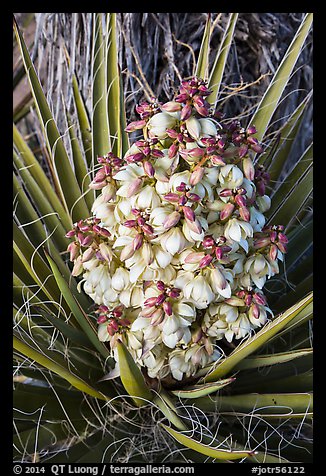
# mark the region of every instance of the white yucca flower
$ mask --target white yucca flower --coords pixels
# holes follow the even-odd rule
[[[68,248],[73,266],[72,275],[83,277],[78,286],[98,305],[98,336],[101,341],[108,342],[115,360],[117,340],[122,340],[139,366],[152,378],[172,378],[179,380],[195,376],[198,370],[221,358],[219,346],[224,338],[227,342],[244,338],[266,323],[271,312],[260,292],[267,280],[279,272],[278,260],[282,260],[287,240],[281,227],[266,226],[265,212],[271,207],[271,199],[266,195],[263,168],[254,164],[251,147],[256,142],[248,139],[255,129],[245,130],[235,125],[222,127],[209,113],[209,108],[203,98],[190,96],[182,104],[185,92],[174,101],[144,107],[146,112],[140,123],[132,123],[127,131],[143,130],[143,138],[136,140],[120,160],[111,153],[99,159],[100,166],[91,185],[99,193],[92,206],[92,217],[79,221],[67,235],[74,240]]]

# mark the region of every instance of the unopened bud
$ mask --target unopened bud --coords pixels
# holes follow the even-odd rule
[[[266,299],[264,295],[260,293],[255,293],[253,296],[254,299],[258,305],[265,305],[266,303]]]
[[[168,301],[167,301],[163,303],[163,309],[166,315],[167,314],[169,316],[173,315],[172,314],[172,306],[170,302]]]
[[[256,304],[252,304],[250,308],[251,313],[254,318],[258,319],[260,315],[260,310],[258,305]]]
[[[78,257],[80,248],[78,243],[74,242],[68,245],[68,249],[67,249],[70,253],[70,261],[76,261],[74,260]]]
[[[193,252],[189,254],[188,254],[186,258],[185,259],[185,263],[190,264],[192,264],[199,263],[205,256],[204,252]]]
[[[210,248],[214,246],[215,246],[215,241],[212,236],[206,236],[203,240],[202,244],[204,248]]]
[[[273,261],[275,261],[277,257],[278,251],[278,247],[274,244],[272,244],[270,248],[269,255],[270,259]]]
[[[140,121],[135,121],[130,123],[125,129],[126,132],[133,132],[137,130],[141,129],[146,125],[146,121],[144,120],[138,120]]]
[[[167,201],[174,203],[178,203],[179,201],[180,196],[178,194],[170,192],[171,193],[169,193],[165,195],[164,194],[164,199]]]
[[[165,284],[163,283],[164,282],[159,280],[156,285],[158,290],[163,291],[165,290]]]
[[[92,259],[96,252],[96,250],[92,248],[88,248],[83,254],[82,257],[82,261],[83,263],[89,261],[91,259]]]
[[[155,171],[155,170],[152,164],[148,161],[144,161],[143,163],[143,167],[145,172],[150,178],[154,177]]]
[[[231,216],[235,207],[234,206],[233,204],[229,203],[222,209],[222,210],[220,213],[220,220],[224,221],[225,220]]]
[[[138,233],[134,239],[133,239],[132,243],[133,245],[133,249],[136,251],[142,247],[143,243],[143,235],[139,233]]]
[[[246,205],[246,198],[242,195],[239,194],[235,196],[235,201],[239,207],[245,207]]]
[[[127,194],[127,198],[131,198],[134,195],[139,192],[142,187],[143,182],[141,178],[138,178],[131,182],[131,183],[128,188]]]
[[[243,170],[245,176],[248,180],[253,181],[254,179],[255,173],[255,169],[252,161],[249,157],[245,157],[242,162]]]
[[[104,243],[100,243],[99,248],[101,254],[105,261],[109,262],[110,263],[112,259],[112,252],[109,246]]]
[[[166,229],[169,229],[175,226],[179,221],[181,217],[181,215],[179,212],[175,211],[170,214],[172,215],[167,216],[163,223],[163,227]]]
[[[135,251],[132,243],[128,245],[121,251],[120,260],[123,261],[124,261],[128,259],[134,255]]]
[[[247,222],[251,221],[250,220],[250,212],[248,208],[246,207],[240,207],[239,210],[240,215],[243,220]]]
[[[189,184],[193,186],[199,183],[202,179],[204,175],[205,169],[202,167],[198,167],[192,172],[190,177]]]
[[[226,165],[226,163],[222,156],[217,155],[213,155],[209,157],[211,161],[214,165],[218,165],[222,166]]]
[[[151,317],[151,325],[155,326],[160,324],[163,321],[164,317],[164,313],[162,309],[160,308],[159,308],[155,310]]]
[[[173,143],[169,148],[168,151],[168,156],[171,160],[176,155],[179,149],[178,145]]]
[[[212,262],[213,258],[213,256],[209,255],[207,255],[203,257],[200,262],[199,265],[200,268],[203,268],[207,266]]]
[[[161,106],[161,109],[167,112],[175,112],[181,110],[182,107],[180,103],[175,101],[169,101]]]
[[[196,218],[195,212],[192,209],[192,208],[185,206],[184,205],[182,209],[185,217],[185,219],[186,217],[189,221],[194,222]]]
[[[147,299],[144,302],[144,306],[147,307],[152,307],[156,305],[157,303],[157,297],[151,297]]]
[[[191,105],[187,104],[182,108],[180,119],[183,121],[187,120],[191,115],[192,111]]]

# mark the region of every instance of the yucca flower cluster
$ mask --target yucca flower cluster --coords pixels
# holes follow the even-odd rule
[[[262,166],[254,164],[253,158],[264,150],[255,137],[257,131],[253,125],[244,129],[237,120],[220,124],[207,99],[210,93],[204,80],[195,77],[182,82],[179,93],[173,100],[163,104],[154,99],[136,106],[140,119],[127,125],[127,132],[142,133],[121,159],[110,152],[98,159],[99,167],[90,188],[100,191],[92,207],[93,216],[77,223],[66,235],[73,239],[68,248],[74,276],[83,275],[79,286],[95,301],[99,340],[108,342],[115,358],[117,339],[124,342],[138,364],[145,368],[149,377],[182,379],[194,376],[201,369],[222,357],[223,343],[243,339],[265,324],[272,314],[262,290],[267,279],[279,272],[278,262],[283,259],[287,241],[283,226],[266,226],[265,213],[272,203],[266,192],[269,176]]]

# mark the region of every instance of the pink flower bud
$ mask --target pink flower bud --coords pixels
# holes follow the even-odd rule
[[[210,158],[211,162],[215,165],[219,165],[223,166],[227,164],[226,163],[225,161],[221,156],[217,155],[214,155],[210,156]]]
[[[123,261],[124,261],[128,259],[134,255],[135,251],[132,243],[128,245],[124,247],[125,248],[121,251],[120,260]]]
[[[142,236],[139,232],[133,240],[132,244],[135,251],[141,248],[143,244],[143,234]]]
[[[181,110],[182,107],[180,103],[175,101],[169,101],[161,106],[161,109],[167,112],[175,112]]]
[[[212,262],[213,258],[214,257],[210,255],[206,255],[206,256],[202,258],[199,264],[199,267],[202,268],[206,267],[207,266]]]
[[[167,301],[163,303],[163,309],[166,315],[167,314],[169,316],[173,315],[172,314],[172,306],[170,302]]]
[[[270,259],[273,261],[275,261],[277,257],[278,251],[278,249],[276,245],[274,244],[272,244],[270,248],[269,255]]]
[[[144,306],[147,307],[152,307],[156,305],[157,303],[157,297],[151,297],[147,299],[144,302]]]
[[[183,182],[181,182],[179,186],[176,187],[177,191],[184,192],[186,189],[186,184]]]
[[[216,247],[215,252],[216,258],[219,260],[223,258],[223,251],[222,247]]]
[[[105,261],[106,261],[110,263],[112,259],[112,252],[108,245],[107,245],[104,243],[100,243],[99,248],[101,254]]]
[[[114,317],[119,318],[122,316],[124,310],[124,306],[122,305],[118,305],[120,306],[116,306],[113,310],[112,312],[114,316]]]
[[[140,121],[135,121],[128,124],[128,125],[125,129],[126,132],[133,132],[137,130],[141,129],[146,125],[146,121],[144,120],[138,120]]]
[[[199,263],[205,256],[204,252],[195,252],[188,254],[186,258],[185,259],[185,263],[190,264],[192,264]]]
[[[189,192],[188,194],[187,192],[187,196],[189,199],[190,200],[194,202],[199,202],[201,199],[202,198],[198,195],[194,193]]]
[[[251,149],[255,151],[255,152],[259,154],[263,152],[263,147],[259,144],[253,144],[252,146],[251,144]]]
[[[152,314],[151,319],[151,325],[155,326],[160,324],[164,319],[164,313],[162,309],[160,308],[159,308]]]
[[[184,150],[183,152],[187,154],[186,155],[192,158],[200,158],[204,156],[205,152],[205,150],[201,148],[197,147],[196,148]]]
[[[169,229],[175,226],[179,221],[181,217],[181,215],[179,212],[175,211],[170,214],[170,215],[166,217],[163,223],[163,227],[166,229]]]
[[[178,203],[179,201],[180,196],[178,194],[170,192],[171,193],[169,193],[165,195],[164,194],[164,199],[167,201],[174,203]]]
[[[202,179],[204,175],[205,169],[202,167],[198,167],[192,172],[190,177],[189,184],[193,186],[199,183]]]
[[[157,299],[156,305],[158,306],[165,302],[166,297],[164,293],[160,294],[156,299]]]
[[[183,121],[187,120],[191,115],[192,111],[191,105],[187,104],[182,108],[180,119]]]
[[[182,209],[185,217],[185,219],[186,217],[189,221],[194,222],[196,218],[195,212],[189,207],[185,206],[184,205]]]
[[[75,230],[71,230],[66,233],[65,237],[70,238],[74,237],[76,235],[76,231]]]
[[[250,309],[254,318],[258,319],[260,315],[260,310],[258,305],[256,304],[252,304]]]
[[[285,244],[288,243],[288,239],[285,234],[281,233],[278,233],[278,239],[280,242]]]
[[[118,323],[114,320],[111,320],[109,325],[115,332],[118,331],[119,327]]]
[[[249,135],[252,135],[257,133],[257,130],[255,126],[253,125],[252,125],[248,127],[246,132],[248,136]]]
[[[142,227],[144,233],[149,236],[154,235],[154,230],[152,226],[148,224],[144,224]]]
[[[204,248],[210,248],[214,246],[215,246],[215,241],[212,236],[206,236],[203,240],[202,244]]]
[[[82,263],[86,262],[93,258],[93,255],[94,257],[96,250],[92,248],[89,248],[83,253],[82,258]]]
[[[188,94],[186,93],[182,93],[178,95],[175,99],[176,102],[182,103],[186,102],[186,101],[188,98]]]
[[[67,249],[70,253],[70,261],[76,261],[74,260],[78,257],[80,248],[78,244],[79,243],[73,242],[68,245],[68,249]]]
[[[246,205],[246,198],[242,195],[239,194],[235,196],[235,201],[239,207],[245,207]]]
[[[166,129],[166,132],[170,138],[176,139],[178,137],[178,133],[173,129]],[[182,140],[181,138],[181,140],[180,143]]]
[[[130,325],[131,324],[129,320],[125,318],[124,319],[120,319],[119,321],[119,325],[123,327],[126,327]]]
[[[286,253],[287,252],[287,248],[285,244],[284,246],[284,244],[279,242],[278,244],[277,242],[277,246],[279,250],[283,253]]]
[[[148,307],[145,307],[139,314],[139,316],[144,317],[152,317],[154,313],[155,313],[157,309],[153,306],[148,305]]]
[[[143,152],[139,152],[139,153],[132,154],[127,157],[126,156],[126,161],[130,163],[133,163],[142,161],[144,158],[144,156]]]
[[[136,226],[137,225],[137,221],[135,220],[126,220],[123,224],[123,226],[130,228],[132,228]]]
[[[250,212],[248,208],[246,207],[240,207],[239,210],[240,215],[243,220],[247,222],[251,221],[250,220]]]
[[[80,255],[76,260],[73,267],[72,272],[72,276],[77,276],[82,273],[83,269],[82,258]]]
[[[163,281],[158,281],[156,285],[158,290],[163,291],[165,290],[165,283],[164,285]]]
[[[255,173],[255,169],[252,161],[250,158],[246,157],[247,158],[244,158],[242,162],[243,170],[245,176],[248,180],[253,181],[254,179]]]
[[[245,157],[246,153],[247,155],[248,149],[248,145],[244,144],[239,147],[239,157],[241,158]]]
[[[191,221],[189,220],[185,217],[186,222],[188,227],[194,232],[198,234],[201,234],[202,232],[202,227],[198,219],[196,217],[195,221]]]
[[[252,296],[251,294],[247,294],[245,297],[245,304],[246,306],[250,306],[252,302]]]
[[[104,315],[102,315],[98,317],[97,322],[98,324],[102,324],[106,322],[107,321],[107,317]]]
[[[107,185],[107,183],[106,181],[98,182],[94,182],[94,181],[89,184],[89,188],[93,190],[99,190],[103,188]]]
[[[154,177],[155,171],[155,170],[152,164],[148,161],[144,161],[143,163],[143,167],[145,172],[150,178]]]
[[[84,233],[90,230],[90,226],[88,225],[83,225],[79,227],[80,231],[82,231]]]
[[[261,196],[265,195],[265,188],[266,190],[265,183],[261,180],[259,180],[256,184],[256,188],[257,194]]]
[[[265,238],[260,238],[255,240],[254,243],[254,248],[257,249],[259,249],[268,246],[271,242],[269,237],[263,237]]]
[[[106,229],[101,227],[99,233],[101,236],[106,237],[110,237],[111,235],[111,233],[107,230]]]
[[[81,240],[81,245],[85,247],[88,247],[93,241],[93,237],[90,235],[89,235],[85,237]]]
[[[179,146],[173,143],[169,148],[168,151],[168,156],[171,160],[176,155],[179,149]]]
[[[266,299],[264,295],[260,293],[255,293],[253,296],[254,299],[258,305],[265,305],[266,303]]]
[[[181,290],[178,288],[172,288],[172,290],[168,293],[169,297],[170,297],[174,299],[179,297],[180,296]]]
[[[220,191],[219,194],[220,197],[228,197],[233,195],[233,191],[230,189],[224,189]]]
[[[229,203],[222,209],[222,210],[220,213],[220,220],[224,221],[225,220],[231,216],[235,207],[234,206],[233,204]]]
[[[134,195],[139,192],[142,187],[143,182],[141,178],[136,178],[138,179],[133,180],[129,186],[128,189],[127,194],[127,198],[131,198]]]

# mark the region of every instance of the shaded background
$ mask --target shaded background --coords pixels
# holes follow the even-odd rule
[[[127,120],[136,120],[134,106],[142,99],[154,95],[162,101],[172,98],[182,78],[187,78],[193,74],[208,13],[118,13],[119,60],[124,85]],[[93,17],[91,13],[15,13],[16,18],[23,33],[59,127],[62,132],[67,128],[60,116],[63,100],[71,109],[71,72],[75,70],[80,89],[88,107],[91,112],[91,66]],[[242,117],[245,123],[246,116],[257,104],[279,64],[305,13],[240,13],[238,19],[221,90],[219,109],[228,117]],[[271,133],[277,131],[278,126],[296,107],[312,87],[312,33],[310,33],[277,113],[270,128]],[[16,48],[14,48],[14,117],[24,121],[26,134],[34,134],[42,149],[42,138],[35,125],[35,115],[31,108],[32,102],[26,78],[22,77],[22,65]],[[210,13],[214,27],[211,40],[210,65],[214,61],[229,14],[225,13]],[[301,138],[296,147],[303,151],[310,140],[312,133],[312,106],[309,105],[302,125]],[[67,66],[64,49],[68,50],[72,65]],[[293,149],[294,160],[299,151]]]

